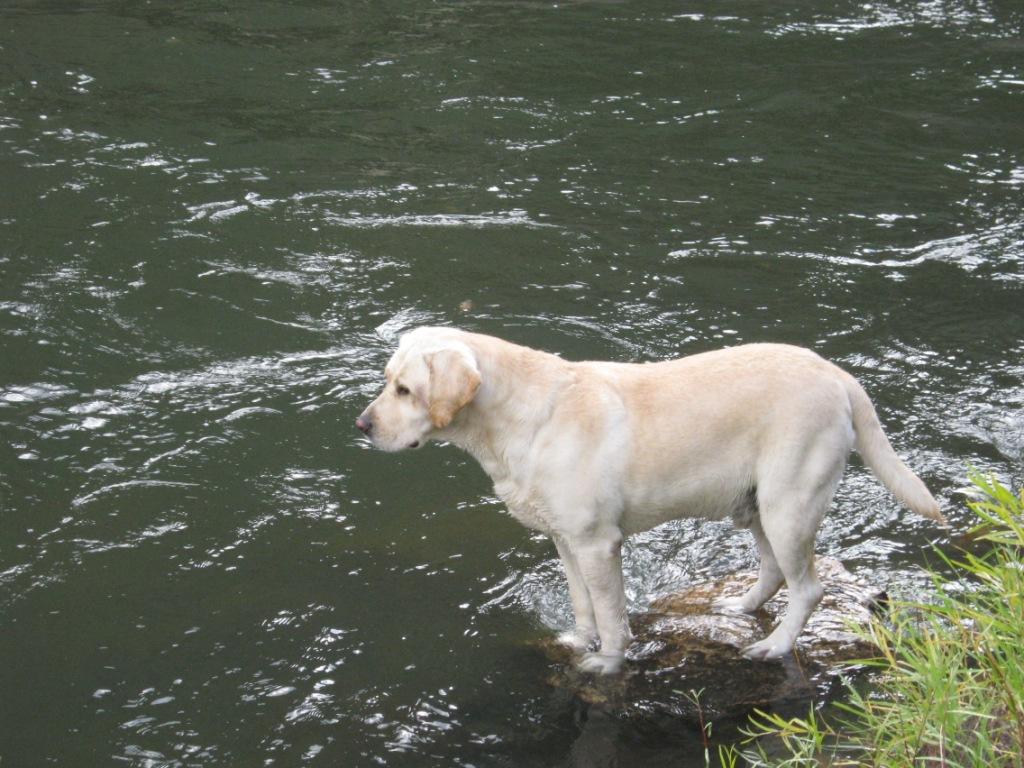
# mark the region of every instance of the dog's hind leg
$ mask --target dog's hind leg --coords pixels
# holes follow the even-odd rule
[[[828,435],[822,435],[811,447],[795,471],[782,471],[782,466],[776,465],[770,474],[772,482],[759,483],[759,516],[761,528],[788,588],[788,608],[780,623],[767,637],[744,650],[744,655],[752,659],[772,659],[786,654],[791,651],[808,618],[821,600],[823,593],[814,565],[814,546],[818,527],[831,502],[845,463],[846,452],[834,449],[843,443],[831,442]],[[845,437],[841,433],[830,437],[842,441]]]
[[[778,564],[772,547],[762,528],[759,517],[756,513],[750,526],[760,557],[759,575],[755,584],[742,596],[721,598],[713,603],[713,610],[726,613],[730,612],[747,613],[755,611],[774,596],[783,583],[784,575]]]
[[[812,529],[798,529],[781,519],[794,504],[804,505],[804,515],[812,511],[807,507],[811,502],[808,498],[785,500],[780,508],[767,509],[762,525],[788,589],[788,607],[782,620],[769,636],[745,649],[743,654],[750,659],[772,659],[786,654],[791,651],[808,618],[820,601],[823,591],[817,576],[814,564],[814,541],[818,516]]]
[[[743,656],[756,659],[775,658],[791,651],[812,612],[821,600],[822,590],[814,564],[814,541],[818,527],[836,488],[836,481],[830,481],[812,490],[800,490],[765,502],[761,509],[761,525],[785,581],[790,602],[780,623],[769,636],[743,650]]]

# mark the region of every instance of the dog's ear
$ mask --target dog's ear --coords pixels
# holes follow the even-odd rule
[[[440,429],[448,426],[456,414],[473,399],[481,383],[481,376],[471,356],[466,352],[454,349],[443,349],[428,355],[426,360],[430,373],[429,394],[428,398],[429,416],[434,427]]]

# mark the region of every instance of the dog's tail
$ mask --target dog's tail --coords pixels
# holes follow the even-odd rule
[[[919,515],[947,524],[937,502],[918,476],[913,473],[896,454],[880,425],[875,409],[867,393],[851,375],[844,378],[852,410],[852,421],[856,436],[855,446],[862,459],[880,481],[906,506]]]

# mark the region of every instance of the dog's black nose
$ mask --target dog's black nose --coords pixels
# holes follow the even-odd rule
[[[367,418],[361,416],[356,419],[355,424],[358,429],[365,434],[369,435],[372,429],[372,422]]]

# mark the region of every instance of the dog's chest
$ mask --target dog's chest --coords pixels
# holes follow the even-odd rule
[[[526,527],[550,534],[553,530],[550,512],[541,499],[527,488],[509,479],[494,482],[495,493],[505,504],[511,515],[518,521]]]

